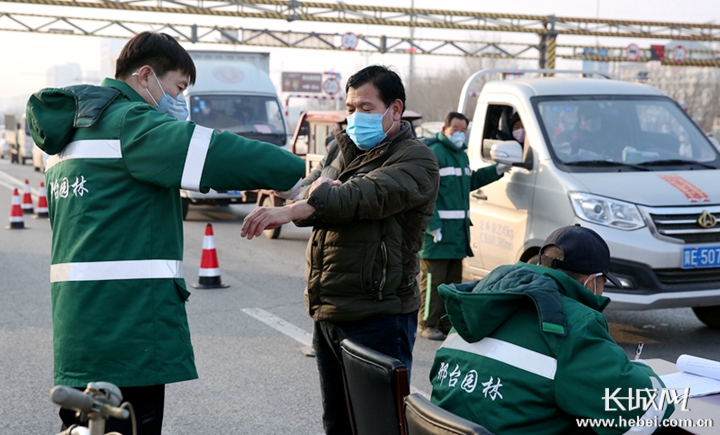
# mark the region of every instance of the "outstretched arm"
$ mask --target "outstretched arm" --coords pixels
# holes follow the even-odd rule
[[[282,225],[298,219],[304,219],[310,216],[316,209],[307,203],[307,200],[303,200],[281,207],[259,207],[253,210],[244,220],[240,235],[250,240],[261,235],[265,229],[274,229]]]
[[[301,220],[306,219],[312,215],[316,209],[305,200],[301,200],[292,204],[281,207],[259,207],[254,210],[244,219],[243,226],[241,230],[241,237],[247,237],[249,241],[254,237],[260,236],[265,229],[274,229],[282,225],[295,220]],[[332,186],[337,186],[341,184],[338,180],[334,180],[324,177],[320,177],[313,182],[310,188],[310,193],[320,185],[325,184]]]

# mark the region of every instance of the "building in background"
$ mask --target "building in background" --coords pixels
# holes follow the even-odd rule
[[[109,77],[114,78],[115,74],[115,68],[117,59],[123,47],[128,41],[127,39],[105,38],[102,41],[100,51],[99,79],[101,83],[104,78]]]
[[[46,76],[46,87],[62,87],[80,84],[84,82],[81,66],[77,63],[70,63],[63,65],[56,65],[47,69]]]

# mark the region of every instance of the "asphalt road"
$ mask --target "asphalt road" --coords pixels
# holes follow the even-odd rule
[[[205,226],[208,222],[213,224],[222,279],[230,288],[218,290],[193,290],[187,306],[200,380],[168,385],[167,391],[164,430],[167,435],[226,433],[251,434],[322,434],[321,405],[315,361],[300,351],[310,340],[312,322],[305,312],[302,296],[303,289],[304,251],[310,230],[285,226],[279,239],[271,240],[263,237],[249,241],[239,236],[242,219],[253,207],[244,205],[220,208],[192,207],[185,223],[185,274],[188,284],[196,283]],[[52,386],[52,342],[49,279],[51,229],[47,220],[33,219],[26,214],[26,230],[0,230],[0,422],[0,435],[53,434],[59,430],[56,406],[49,401],[48,393]],[[638,340],[646,343],[643,358],[659,358],[674,361],[684,353],[720,360],[720,331],[707,328],[697,320],[689,308],[643,312],[633,311],[606,311],[613,337],[631,355]],[[10,214],[11,188],[20,187],[26,178],[35,189],[44,178],[29,166],[10,165],[6,160],[0,160],[0,220]],[[431,390],[428,375],[438,343],[419,339],[415,346],[411,388],[428,394]]]

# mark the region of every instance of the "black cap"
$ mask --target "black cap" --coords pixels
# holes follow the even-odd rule
[[[556,246],[562,249],[564,254],[564,260],[553,260],[552,267],[587,275],[602,272],[604,276],[618,288],[622,288],[620,281],[608,271],[610,259],[609,249],[605,241],[593,230],[576,225],[561,228],[554,231],[545,241],[540,251],[541,256],[548,246]]]

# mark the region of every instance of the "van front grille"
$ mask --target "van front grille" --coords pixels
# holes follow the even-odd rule
[[[654,272],[660,282],[666,285],[672,285],[685,284],[687,285],[709,283],[716,283],[720,282],[720,274],[717,268],[697,269],[671,269],[654,269]]]
[[[689,244],[695,244],[720,242],[720,211],[714,207],[711,209],[697,209],[698,211],[693,213],[673,214],[661,214],[651,213],[649,214],[658,233],[662,236],[681,240]],[[717,222],[712,228],[703,228],[699,223],[699,219],[704,211],[708,211],[709,215],[714,216]]]

